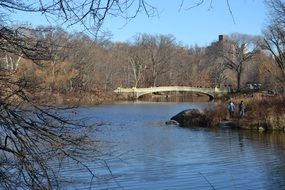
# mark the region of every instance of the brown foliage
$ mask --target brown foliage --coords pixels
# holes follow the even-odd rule
[[[210,117],[210,125],[211,127],[215,127],[219,125],[220,122],[226,119],[227,115],[227,111],[226,106],[223,105],[223,104],[220,104],[216,105],[214,109],[209,109],[205,111],[205,113],[208,117],[209,119]]]
[[[266,118],[270,116],[277,116],[283,114],[285,110],[285,96],[283,95],[279,95],[281,96],[271,97],[260,97],[255,101],[251,101],[251,102],[248,107],[249,107],[249,111],[250,111],[248,115],[251,118],[255,118],[262,119]]]
[[[267,129],[282,129],[284,125],[279,125],[278,123],[282,122],[282,118],[284,117],[285,109],[285,96],[281,95],[272,97],[266,96],[262,94],[255,94],[248,96],[237,96],[232,98],[232,100],[236,106],[235,116],[231,120],[239,122],[241,128],[251,128],[255,129],[259,127],[263,127]],[[207,114],[211,119],[211,126],[218,126],[220,122],[224,120],[228,120],[227,106],[227,102],[223,102],[218,104],[213,110],[206,110]],[[244,118],[240,118],[239,115],[238,105],[242,99],[245,103],[246,109],[246,114]]]

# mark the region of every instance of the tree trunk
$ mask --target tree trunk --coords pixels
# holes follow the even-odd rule
[[[239,70],[237,73],[237,92],[240,92],[240,87],[241,77],[241,73]]]

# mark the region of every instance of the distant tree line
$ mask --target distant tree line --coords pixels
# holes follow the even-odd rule
[[[132,42],[120,43],[115,43],[103,38],[94,40],[88,35],[81,33],[77,33],[71,34],[58,27],[39,27],[34,29],[31,35],[36,36],[40,43],[44,44],[48,52],[49,60],[41,60],[34,64],[34,60],[25,58],[22,54],[18,54],[4,53],[1,57],[1,67],[14,72],[25,80],[40,83],[42,88],[41,92],[52,93],[71,94],[85,94],[87,93],[96,94],[103,97],[105,93],[111,92],[118,87],[143,87],[176,85],[183,86],[203,86],[210,87],[232,85],[235,89],[240,90],[246,86],[246,83],[260,83],[265,88],[277,88],[280,83],[280,65],[276,67],[275,60],[269,52],[264,50],[264,42],[262,37],[235,33],[230,35],[220,35],[225,39],[213,39],[213,43],[206,47],[199,47],[197,46],[187,47],[177,43],[175,37],[171,35],[159,35],[139,34],[133,37]]]

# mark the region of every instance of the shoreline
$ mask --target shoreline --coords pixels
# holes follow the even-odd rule
[[[204,111],[209,121],[208,126],[211,127],[227,126],[226,123],[234,128],[248,129],[255,130],[274,130],[285,131],[285,95],[267,96],[262,93],[240,94],[231,94],[217,99],[217,104],[214,109],[209,109]],[[107,93],[93,94],[89,93],[79,94],[68,94],[70,95],[56,93],[54,94],[44,95],[43,101],[48,100],[55,105],[78,106],[95,106],[97,105],[113,103],[117,101],[127,101],[127,100],[112,93]],[[239,103],[241,100],[245,103],[246,109],[246,114],[244,118],[238,118],[238,108],[236,110],[234,118],[230,120],[228,114],[226,106],[229,100],[233,101],[237,108]],[[41,96],[37,97],[40,98]]]
[[[222,100],[212,109],[207,109],[200,112],[194,109],[190,110],[185,110],[179,113],[171,118],[172,119],[176,117],[174,120],[178,122],[180,126],[185,127],[189,127],[198,126],[201,124],[202,127],[213,128],[217,127],[224,128],[246,129],[262,131],[270,130],[285,131],[285,95],[280,95],[272,97],[264,96],[260,94],[256,94],[248,96],[242,95],[234,94],[234,96],[229,97]],[[228,113],[227,106],[229,100],[233,101],[236,107],[233,118],[230,118]],[[246,110],[246,115],[242,118],[239,117],[238,108],[238,103],[242,100],[245,104]]]

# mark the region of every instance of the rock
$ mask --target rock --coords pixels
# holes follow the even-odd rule
[[[265,130],[263,127],[258,127],[258,131],[261,132]]]
[[[219,123],[219,127],[222,128],[239,128],[240,126],[238,122],[236,121],[230,120],[226,120],[228,121],[222,121]]]
[[[201,111],[197,109],[187,109],[189,110],[185,110],[172,117],[171,120],[173,120],[179,123],[180,126],[185,127],[191,127],[195,126],[204,127],[208,127],[210,123],[210,120],[203,111]]]
[[[165,124],[168,125],[179,125],[179,123],[177,121],[173,120],[168,120],[170,121],[166,121]]]

